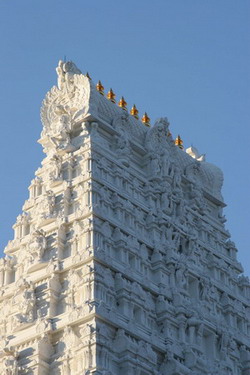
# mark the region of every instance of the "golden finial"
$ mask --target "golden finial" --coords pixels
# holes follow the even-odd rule
[[[134,104],[130,111],[130,114],[133,116],[137,119],[139,119],[138,113],[139,113],[138,109],[137,109],[135,104]]]
[[[90,81],[91,79],[91,78],[88,72],[87,71],[86,76]]]
[[[183,141],[180,136],[179,134],[175,140],[175,145],[176,145],[181,149],[185,148],[183,146]]]
[[[98,90],[100,94],[103,95],[104,95],[104,88],[100,80],[99,80],[96,86],[97,92]]]
[[[127,107],[127,102],[125,100],[123,96],[122,97],[119,102],[119,104],[118,102],[119,107],[124,108],[122,109],[127,110],[127,109],[126,105]]]
[[[116,102],[115,97],[116,96],[113,91],[112,88],[111,88],[108,93],[107,96],[107,97],[111,102],[115,103]]]
[[[146,112],[145,112],[141,120],[144,124],[146,126],[150,127],[150,119],[147,114]]]

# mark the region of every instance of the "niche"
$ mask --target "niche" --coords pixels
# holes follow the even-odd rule
[[[189,276],[188,283],[188,291],[191,298],[195,298],[196,299],[198,298],[198,294],[199,290],[198,285],[199,283],[197,279],[191,276],[190,278]]]
[[[142,316],[142,312],[140,307],[135,305],[133,309],[133,316],[135,321],[139,323],[141,323]]]
[[[6,271],[6,285],[9,284],[13,283],[15,280],[15,271],[12,269],[10,269]]]

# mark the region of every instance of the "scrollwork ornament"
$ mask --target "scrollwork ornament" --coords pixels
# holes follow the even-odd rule
[[[59,64],[56,70],[58,75],[58,87],[54,86],[47,94],[43,102],[41,110],[41,118],[43,125],[43,130],[39,141],[43,146],[46,153],[58,151],[70,152],[74,151],[74,146],[71,142],[72,134],[75,124],[79,123],[84,120],[89,111],[90,101],[90,95],[92,95],[92,106],[94,107],[98,97],[93,89],[93,85],[88,78],[81,73],[74,63],[70,62],[65,62],[59,61]]]

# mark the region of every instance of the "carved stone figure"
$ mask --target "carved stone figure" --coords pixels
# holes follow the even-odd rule
[[[205,301],[209,301],[209,295],[208,293],[209,285],[206,279],[201,279],[199,284],[200,288],[199,293],[201,300]]]
[[[183,263],[179,263],[176,267],[175,275],[176,281],[176,285],[182,289],[185,289],[187,284],[186,274],[187,272],[186,268]]]
[[[161,118],[157,120],[152,128],[150,128],[147,134],[146,139],[146,147],[149,153],[153,153],[162,154],[166,153],[169,148],[169,142],[170,142],[172,138],[169,134],[169,123],[167,118],[165,117],[166,118]]]
[[[178,190],[173,191],[173,202],[175,203],[174,216],[177,218],[183,218],[185,217],[184,213],[185,213],[186,206],[186,202],[184,198],[184,196],[182,190],[178,189]]]
[[[60,155],[55,155],[57,154],[53,155],[51,159],[50,160],[51,171],[49,175],[49,177],[52,182],[61,181],[62,179],[62,159]]]
[[[170,169],[170,161],[169,154],[165,152],[164,152],[161,158],[162,170],[162,176],[165,180],[169,175]]]
[[[45,232],[42,230],[36,229],[31,235],[31,237],[28,246],[30,257],[30,262],[32,263],[41,262],[47,245],[47,241],[46,239]]]
[[[58,116],[57,121],[54,126],[54,131],[51,140],[57,149],[59,149],[64,150],[69,152],[74,150],[74,148],[71,144],[71,134],[72,122],[70,114],[69,114],[65,108],[61,106],[57,106],[55,112]]]
[[[172,171],[173,175],[173,187],[175,191],[178,191],[181,187],[182,177],[180,168],[177,166],[173,165]]]
[[[75,125],[83,121],[88,110],[86,99],[89,98],[92,85],[89,79],[81,73],[74,63],[70,62],[64,62],[60,61],[57,68],[58,80],[58,87],[53,87],[44,100],[41,110],[41,117],[44,127],[39,141],[43,146],[46,153],[50,155],[55,153],[55,151],[60,154],[73,152],[77,147],[71,143],[71,134]],[[98,92],[92,89],[92,109],[94,110],[100,98]]]
[[[25,289],[23,295],[23,300],[21,304],[21,309],[26,320],[29,322],[34,320],[35,309],[36,303],[36,299],[34,291],[34,287],[33,287],[32,283],[26,283],[25,285]]]
[[[35,317],[36,307],[36,298],[32,282],[27,282],[24,278],[19,281],[20,288],[13,297],[11,302],[13,307],[15,306],[19,306],[19,312],[12,317],[12,323],[16,329],[20,329],[23,324],[33,322]]]
[[[187,230],[186,234],[184,238],[185,238],[185,246],[184,253],[189,256],[192,256],[195,249],[195,245],[197,241],[198,237],[198,235],[196,229],[192,226],[190,225],[187,229]]]
[[[58,86],[60,90],[62,90],[66,87],[69,87],[70,84],[72,84],[73,75],[76,74],[81,74],[81,72],[72,61],[64,62],[60,60],[56,69],[56,71],[58,75]]]
[[[206,209],[206,208],[203,195],[201,190],[195,183],[194,185],[193,183],[192,188],[190,195],[190,201],[189,205],[193,210],[197,210],[202,214],[204,214]]]
[[[55,205],[55,196],[52,190],[48,190],[43,196],[43,199],[40,205],[40,214],[42,218],[50,218],[53,216]]]
[[[152,155],[150,159],[150,173],[149,180],[151,180],[160,179],[161,175],[161,170],[159,158],[158,159],[157,155]]]
[[[161,207],[162,211],[166,211],[166,212],[170,213],[172,209],[171,191],[171,187],[170,185],[167,181],[163,181],[161,185],[161,198],[160,203],[161,201]]]
[[[118,158],[125,166],[129,166],[129,162],[131,151],[130,145],[127,133],[122,129],[120,129],[120,133],[118,137],[117,135],[116,141],[116,145],[117,149],[116,151],[118,156]]]

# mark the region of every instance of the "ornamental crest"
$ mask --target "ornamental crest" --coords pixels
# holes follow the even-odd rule
[[[88,77],[83,75],[73,62],[65,62],[59,61],[59,65],[56,69],[58,76],[58,86],[54,86],[47,94],[43,102],[41,110],[41,119],[44,127],[41,136],[41,142],[47,152],[46,148],[55,148],[68,149],[70,144],[71,133],[74,129],[74,125],[82,121],[89,111],[89,107],[90,95],[95,95],[95,90],[91,91],[92,85]],[[94,102],[98,98],[96,95]]]

